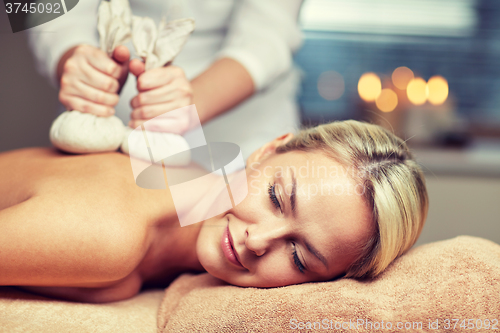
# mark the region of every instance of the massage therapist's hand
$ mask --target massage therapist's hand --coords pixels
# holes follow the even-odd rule
[[[182,134],[191,128],[194,125],[189,117],[178,117],[170,114],[167,112],[186,106],[191,105],[193,101],[193,90],[190,82],[186,77],[184,72],[181,68],[171,65],[159,68],[155,68],[145,71],[143,62],[137,59],[133,59],[130,63],[130,72],[137,77],[137,89],[139,93],[131,101],[132,110],[129,126],[135,128],[139,126],[146,121],[157,116],[164,114],[161,118],[149,123],[148,129],[156,131],[168,132],[178,134]]]
[[[130,53],[127,47],[123,46],[116,47],[111,58],[103,51],[93,46],[87,45],[79,45],[67,51],[58,63],[58,77],[60,81],[60,86],[59,101],[69,110],[77,110],[82,112],[94,114],[98,116],[110,116],[114,114],[114,108],[119,100],[118,92],[125,83],[128,73],[128,65]]]

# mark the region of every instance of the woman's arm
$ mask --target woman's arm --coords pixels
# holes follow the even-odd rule
[[[292,64],[292,54],[301,44],[301,33],[296,21],[302,0],[278,0],[272,1],[246,0],[241,2],[229,24],[227,36],[223,47],[217,56],[217,60],[206,70],[190,82],[180,68],[173,66],[157,68],[144,72],[144,65],[137,60],[130,61],[130,71],[138,77],[137,86],[139,93],[131,102],[132,111],[130,126],[134,128],[148,120],[164,113],[195,103],[202,124],[207,121],[229,110],[251,96],[254,92],[265,88],[278,77],[288,71]],[[172,120],[172,126],[166,126],[164,130],[181,134],[190,129],[189,125],[181,131],[177,124],[182,122]]]
[[[86,287],[42,287],[24,286],[19,288],[33,293],[48,297],[72,301],[91,303],[103,303],[119,301],[135,296],[140,290],[143,282],[140,276],[137,272],[135,272],[125,278],[106,287],[92,288]]]
[[[241,63],[229,58],[222,58],[213,63],[208,69],[190,82],[186,77],[182,69],[175,66],[168,66],[145,71],[143,63],[136,59],[130,61],[130,71],[137,76],[137,87],[139,94],[132,99],[131,104],[133,110],[129,126],[135,128],[150,119],[165,113],[194,103],[202,124],[214,117],[230,109],[252,95],[255,89],[253,81],[247,69]],[[181,134],[193,127],[196,123],[188,120],[184,121],[173,119],[171,124],[164,124],[163,131]],[[183,128],[178,127],[182,124]]]
[[[61,191],[56,181],[50,192],[54,192],[33,197],[23,202],[0,211],[0,285],[34,286],[89,287],[95,288],[106,287],[130,275],[142,259],[141,234],[132,223],[120,223],[120,212],[107,209],[112,205],[106,197],[102,198],[102,208],[89,205],[90,198],[72,195],[69,189],[66,197],[51,194]],[[86,196],[96,196],[82,189]],[[70,186],[79,186],[75,183]]]
[[[271,1],[251,0],[239,1],[238,6],[231,18],[224,44],[218,55],[219,59],[223,57],[234,59],[244,66],[252,78],[257,91],[265,88],[281,75],[289,71],[293,62],[292,55],[300,46],[302,42],[302,34],[297,22],[302,0],[275,0]]]
[[[252,95],[255,89],[254,83],[247,69],[239,62],[229,58],[223,58],[218,60],[199,76],[192,80],[191,84],[193,91],[193,103],[197,108],[201,123],[204,123],[213,118],[237,105]]]

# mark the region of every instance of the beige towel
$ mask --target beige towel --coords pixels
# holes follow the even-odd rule
[[[156,319],[158,308],[164,294],[163,290],[159,289],[144,291],[133,298],[117,302],[102,304],[95,304],[61,301],[27,293],[11,287],[0,287],[0,333],[118,333],[154,333],[156,329]]]
[[[426,332],[430,331],[479,332],[488,324],[491,332],[496,319],[496,328],[500,330],[500,246],[490,241],[474,237],[462,236],[453,239],[424,245],[414,249],[394,262],[382,275],[371,281],[362,282],[351,279],[344,279],[323,283],[311,283],[271,289],[241,288],[226,285],[207,274],[195,276],[186,274],[174,281],[167,290],[158,314],[158,332],[304,332],[319,331],[344,332],[349,331],[370,332],[378,330],[391,331]]]

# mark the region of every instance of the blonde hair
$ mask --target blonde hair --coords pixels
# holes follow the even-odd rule
[[[334,122],[303,130],[288,142],[277,148],[276,153],[284,153],[292,151],[321,151],[346,167],[357,170],[354,176],[356,182],[364,187],[363,194],[372,211],[372,216],[375,226],[375,232],[367,243],[361,248],[357,258],[347,270],[345,276],[357,278],[374,277],[381,273],[392,261],[410,249],[419,237],[427,215],[428,207],[428,198],[423,174],[405,142],[388,131],[376,125],[350,120]]]

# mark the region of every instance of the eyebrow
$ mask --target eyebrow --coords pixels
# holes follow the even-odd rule
[[[293,170],[291,170],[292,188],[292,189],[291,193],[289,197],[292,210],[292,214],[296,219],[296,204],[297,206],[296,197],[296,191],[297,185],[296,178],[294,174]],[[324,256],[311,244],[305,240],[304,241],[304,242],[309,252],[311,253],[319,259],[325,266],[328,270],[328,264]]]
[[[297,185],[295,176],[293,170],[291,170],[292,188],[292,190],[290,196],[289,196],[292,213],[293,217],[296,218],[296,187]]]
[[[328,270],[328,264],[324,256],[315,248],[311,244],[306,241],[304,241],[305,244],[308,250],[320,260],[325,266]]]

